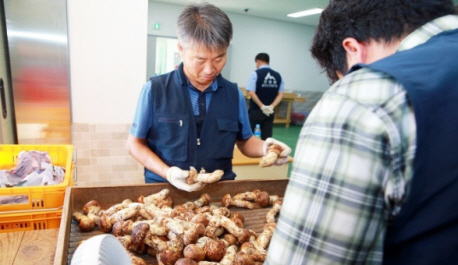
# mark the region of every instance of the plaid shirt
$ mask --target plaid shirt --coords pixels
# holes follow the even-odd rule
[[[416,148],[416,125],[413,113],[402,85],[386,74],[364,68],[345,76],[329,89],[315,107],[302,128],[296,149],[291,177],[286,192],[277,227],[270,244],[266,264],[382,264],[384,237],[388,220],[399,212],[402,202],[409,190],[413,167],[413,161]],[[436,19],[415,31],[402,41],[398,51],[409,49],[423,43],[433,36],[443,31],[458,28],[458,16],[451,15]]]

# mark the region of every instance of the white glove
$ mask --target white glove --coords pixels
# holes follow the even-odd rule
[[[282,142],[279,141],[272,138],[267,138],[264,143],[263,150],[264,155],[266,155],[267,148],[273,144],[275,144],[279,145],[282,149],[282,151],[279,156],[275,162],[275,165],[282,165],[288,162],[290,153],[291,153],[291,148]]]
[[[271,114],[275,113],[274,112],[274,107],[271,105],[269,105],[267,106]]]
[[[188,191],[186,192],[191,192],[196,191],[202,189],[205,185],[204,183],[198,182],[195,183],[190,185],[186,183],[186,179],[189,175],[189,171],[186,171],[179,168],[175,166],[171,167],[167,170],[167,179],[172,185],[181,190]]]
[[[264,105],[261,108],[262,112],[267,116],[271,116],[269,115],[273,114],[273,107]]]

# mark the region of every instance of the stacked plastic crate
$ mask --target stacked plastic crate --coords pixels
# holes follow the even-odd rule
[[[61,219],[66,187],[74,185],[73,173],[76,156],[74,159],[74,149],[72,145],[0,145],[0,170],[6,169],[8,170],[16,166],[17,155],[22,151],[35,151],[48,152],[52,165],[62,167],[66,170],[63,182],[57,185],[0,188],[0,233],[20,231],[49,229],[52,228],[59,228]],[[15,202],[14,198],[22,198]]]

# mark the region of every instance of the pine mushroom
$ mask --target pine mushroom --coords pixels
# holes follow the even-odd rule
[[[254,204],[248,201],[244,200],[238,200],[232,199],[231,195],[229,194],[225,194],[227,195],[224,195],[221,202],[224,207],[234,206],[239,207],[251,209],[253,209],[255,208]]]
[[[262,158],[259,164],[261,168],[262,167],[267,167],[273,165],[283,150],[281,146],[277,144],[273,144],[269,146],[266,151],[266,155],[262,157]]]
[[[195,244],[190,244],[186,246],[183,251],[183,257],[191,259],[197,262],[205,260],[205,252],[202,248]]]
[[[73,217],[78,223],[79,230],[82,232],[87,232],[92,231],[95,227],[95,222],[87,216],[79,212],[74,212],[73,215]]]

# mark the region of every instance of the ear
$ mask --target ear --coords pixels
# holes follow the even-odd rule
[[[343,40],[342,45],[345,51],[346,51],[347,67],[348,71],[353,65],[360,63],[365,63],[367,59],[368,50],[366,49],[368,48],[366,43],[360,42],[353,38],[350,37]]]

